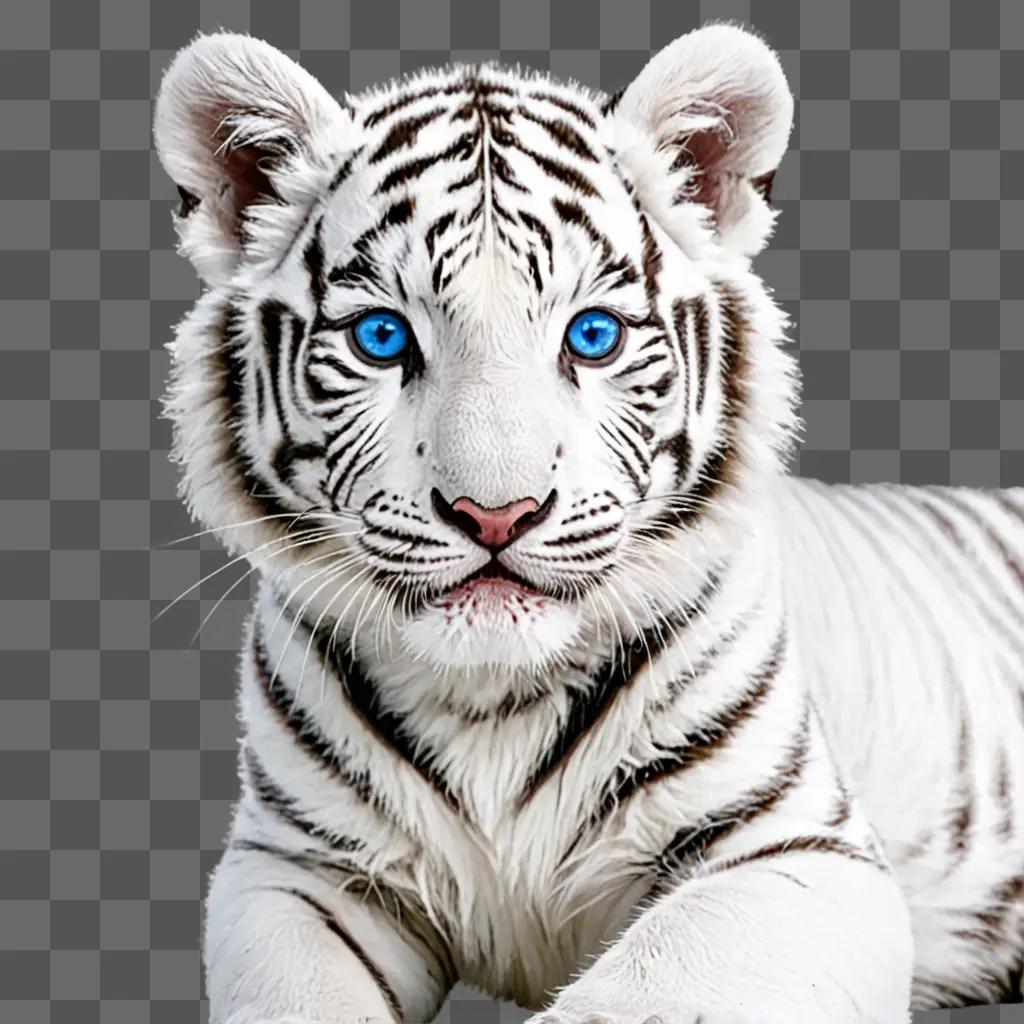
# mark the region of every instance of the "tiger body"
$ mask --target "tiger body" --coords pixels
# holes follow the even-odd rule
[[[457,803],[456,809],[377,737],[369,739],[346,706],[337,678],[324,690],[320,660],[305,631],[284,627],[280,602],[267,593],[254,616],[254,630],[280,635],[258,658],[251,647],[244,673],[243,698],[250,743],[303,806],[331,807],[318,823],[368,845],[349,861],[388,890],[443,898],[438,910],[448,922],[450,971],[498,996],[536,1007],[619,932],[660,883],[659,858],[669,846],[765,784],[763,764],[788,765],[809,692],[819,713],[814,742],[828,745],[844,784],[838,785],[822,762],[819,775],[806,771],[780,810],[835,824],[808,833],[871,850],[873,828],[910,907],[914,926],[916,1003],[926,1007],[1009,999],[1020,958],[1022,839],[1021,835],[1022,707],[1019,582],[1001,552],[1022,550],[1024,492],[985,496],[964,490],[883,486],[838,489],[787,478],[767,512],[763,542],[736,553],[729,576],[676,648],[663,653],[647,678],[633,677],[555,780],[523,807],[520,798],[565,721],[567,682],[552,681],[551,697],[498,718],[454,705],[442,691],[412,695],[417,666],[392,671],[374,680],[385,706],[408,722],[411,736],[426,738]],[[402,815],[399,829],[318,778],[322,770],[295,743],[280,714],[266,706],[268,667],[278,664],[289,694],[306,691],[319,729],[341,750],[365,749],[354,761]],[[312,846],[251,795],[234,832],[236,843],[300,852]],[[643,783],[617,810],[606,806],[608,787],[622,766],[654,763],[671,750],[660,778]],[[747,707],[767,664],[773,665],[772,688],[792,691],[757,722],[736,723],[735,707]],[[771,845],[771,816],[717,849],[721,859]],[[328,880],[337,861],[330,842],[313,842]],[[851,592],[854,564],[871,583],[871,602]],[[951,527],[967,541],[936,558]],[[783,627],[787,637],[786,668],[772,660]],[[950,588],[964,588],[961,604],[946,600]],[[747,760],[754,744],[765,757]],[[977,584],[988,573],[996,586]]]
[[[210,288],[178,331],[169,407],[190,506],[263,574],[242,657],[243,794],[209,900],[205,956],[215,1024],[431,1019],[455,979],[542,1010],[536,1021],[579,1024],[599,1014],[614,1022],[907,1021],[909,1009],[1018,996],[1024,920],[1024,701],[1024,491],[822,486],[783,473],[795,428],[796,368],[780,344],[786,322],[749,266],[772,226],[764,191],[785,145],[792,103],[771,52],[739,30],[715,27],[673,43],[618,100],[489,67],[432,73],[339,106],[275,50],[235,36],[200,39],[172,66],[158,102],[157,139],[165,165],[182,188],[181,241]],[[578,308],[612,309],[626,337],[608,358],[583,358],[560,338]],[[353,342],[352,323],[394,306],[417,341],[399,357],[371,358]],[[499,510],[530,494],[528,530],[488,555],[461,509]]]

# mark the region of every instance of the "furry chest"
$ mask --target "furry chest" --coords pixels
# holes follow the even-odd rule
[[[460,977],[499,998],[510,999],[528,1008],[537,1008],[623,928],[650,885],[646,880],[609,880],[602,871],[599,852],[584,849],[570,860],[563,860],[565,848],[551,840],[552,829],[532,828],[511,816],[487,837],[473,827],[437,846],[432,857],[428,884],[445,902],[437,908],[446,923],[451,954]]]

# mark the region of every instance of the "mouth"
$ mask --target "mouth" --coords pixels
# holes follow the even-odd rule
[[[511,591],[519,591],[532,596],[542,596],[542,592],[527,580],[503,566],[495,556],[487,564],[452,585],[440,596],[447,599],[458,593],[464,592],[468,593],[480,587],[488,587]]]

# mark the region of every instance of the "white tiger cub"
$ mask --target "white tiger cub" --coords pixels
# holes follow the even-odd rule
[[[209,896],[204,955],[214,1024],[430,1020],[457,978],[539,1011],[534,1024],[904,1023],[915,1008],[1020,998],[1024,912],[1024,491],[828,486],[786,477],[782,468],[796,428],[796,367],[782,346],[785,321],[749,264],[772,230],[768,185],[786,146],[794,106],[775,55],[738,27],[710,26],[672,42],[615,98],[530,73],[475,66],[430,72],[339,103],[284,54],[244,35],[202,36],[176,57],[160,89],[154,131],[162,163],[181,190],[180,240],[208,287],[177,332],[168,404],[189,507],[262,574],[241,670],[243,794]]]

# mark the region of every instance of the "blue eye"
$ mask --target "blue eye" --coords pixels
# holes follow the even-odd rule
[[[583,359],[597,361],[607,358],[615,353],[623,334],[621,322],[612,314],[598,309],[590,309],[580,313],[571,320],[566,331],[565,341],[570,351],[575,355]]]
[[[412,333],[407,321],[400,315],[386,311],[374,311],[363,315],[351,325],[351,335],[357,354],[368,361],[375,362],[390,362],[402,355],[409,346]]]

